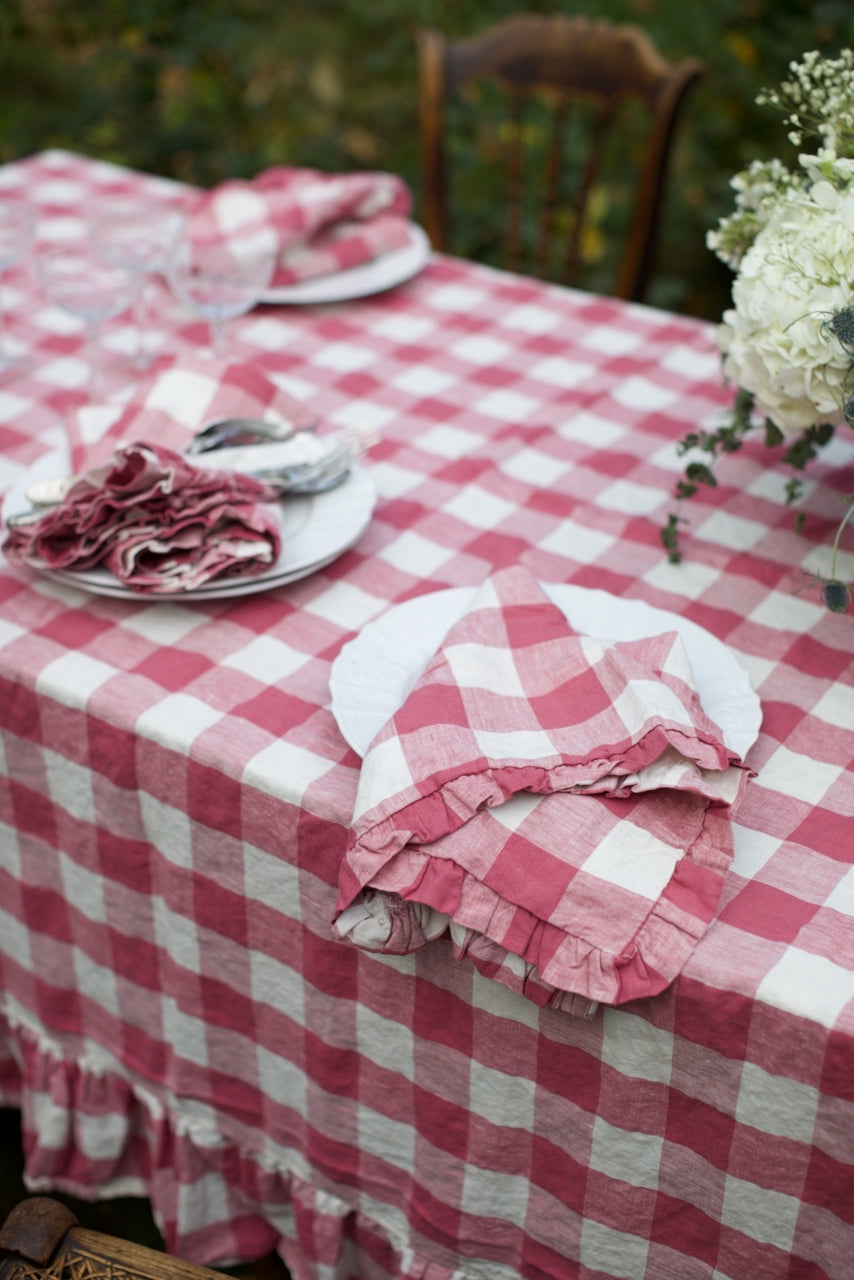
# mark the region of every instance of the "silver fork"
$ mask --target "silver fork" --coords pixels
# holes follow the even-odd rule
[[[290,464],[265,468],[253,468],[250,472],[255,478],[272,485],[282,494],[293,494],[325,491],[343,481],[355,462],[374,444],[379,441],[379,432],[371,426],[360,425],[352,428],[347,428],[327,438],[329,447],[323,447],[326,442],[322,436],[315,439],[319,452],[315,458]]]

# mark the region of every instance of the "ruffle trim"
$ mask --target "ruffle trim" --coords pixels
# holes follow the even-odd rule
[[[147,1197],[169,1253],[207,1266],[231,1265],[278,1253],[296,1280],[347,1280],[355,1274],[367,1280],[485,1280],[496,1273],[493,1265],[475,1263],[452,1268],[418,1254],[394,1227],[369,1218],[342,1198],[306,1181],[292,1164],[278,1153],[250,1150],[218,1132],[211,1121],[183,1110],[181,1101],[166,1102],[153,1091],[122,1076],[109,1058],[92,1053],[76,1058],[9,1010],[0,1011],[0,1105],[21,1109],[25,1160],[24,1181],[31,1193],[57,1191],[90,1201],[128,1196]]]
[[[404,954],[421,948],[448,927],[458,961],[467,957],[483,975],[498,981],[537,1004],[590,1018],[600,1003],[615,1005],[660,994],[678,976],[714,917],[722,892],[725,870],[731,860],[733,836],[728,808],[708,805],[698,798],[697,827],[691,848],[674,866],[672,876],[620,953],[612,952],[578,933],[565,931],[515,905],[517,950],[511,952],[501,943],[507,907],[497,892],[455,862],[435,860],[415,848],[401,876],[395,877],[398,863],[392,858],[377,878],[380,883],[364,890],[336,920],[337,935],[356,945],[389,954]],[[421,854],[419,876],[413,876],[411,864]],[[458,903],[452,914],[446,909],[449,897]],[[736,778],[741,789],[747,776],[743,770]]]

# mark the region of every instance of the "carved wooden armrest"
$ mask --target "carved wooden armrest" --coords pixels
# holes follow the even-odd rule
[[[11,1212],[0,1230],[0,1280],[224,1280],[221,1273],[115,1237],[79,1226],[73,1213],[63,1205],[47,1197],[32,1197],[21,1202]]]

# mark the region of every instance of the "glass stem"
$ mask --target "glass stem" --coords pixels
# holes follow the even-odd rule
[[[9,346],[7,328],[7,322],[3,302],[3,295],[2,272],[0,272],[0,370],[12,362],[12,354]]]
[[[92,402],[97,402],[101,399],[102,391],[102,374],[100,358],[100,346],[101,324],[87,323],[85,330],[85,344],[86,356],[89,367],[89,394]]]
[[[148,328],[149,314],[147,292],[147,274],[142,270],[138,276],[132,307],[133,318],[136,331],[136,352],[134,358],[135,365],[141,369],[146,368],[150,361],[150,356],[146,349],[146,336]]]
[[[212,318],[209,321],[209,328],[212,352],[215,359],[220,359],[224,358],[226,351],[226,320],[221,317]]]

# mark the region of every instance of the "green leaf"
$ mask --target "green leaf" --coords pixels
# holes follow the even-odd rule
[[[796,477],[792,477],[786,482],[785,489],[786,501],[787,505],[792,505],[801,498],[803,491],[804,485],[802,480]],[[802,513],[799,513],[802,521],[803,517]]]
[[[679,527],[680,519],[676,513],[670,512],[666,524],[660,529],[659,534],[662,545],[668,552],[668,563],[680,563],[682,556],[679,547]]]
[[[710,467],[706,464],[698,462],[688,463],[684,473],[690,482],[702,483],[710,487],[717,487],[717,481]]]

